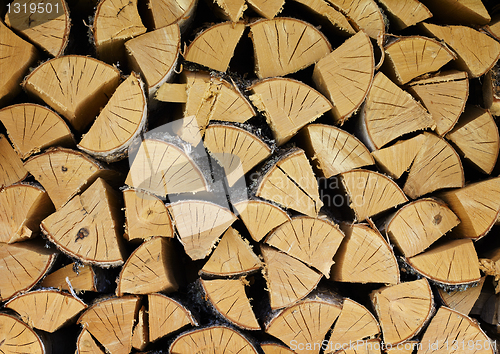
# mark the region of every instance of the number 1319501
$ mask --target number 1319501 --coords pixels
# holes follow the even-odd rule
[[[36,3],[38,4],[32,3],[28,4],[26,3],[22,4],[18,3],[13,3],[8,5],[7,3],[8,13],[16,13],[14,14],[23,13],[30,13],[49,14],[53,13],[58,14],[59,12],[59,3],[51,4],[53,3]]]

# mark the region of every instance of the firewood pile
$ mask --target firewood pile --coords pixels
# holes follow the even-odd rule
[[[0,353],[124,354],[129,353],[299,354],[496,353],[500,329],[500,166],[497,162],[500,140],[496,118],[500,111],[500,6],[493,0],[145,0],[13,0],[1,5],[0,35]]]

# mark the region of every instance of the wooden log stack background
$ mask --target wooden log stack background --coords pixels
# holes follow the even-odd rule
[[[0,353],[157,353],[362,354],[496,353],[500,332],[500,181],[498,116],[500,111],[500,9],[495,0],[143,0],[16,0],[2,3],[0,33]]]

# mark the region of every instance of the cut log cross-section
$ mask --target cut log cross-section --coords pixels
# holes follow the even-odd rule
[[[91,291],[95,292],[103,290],[102,283],[105,283],[105,278],[101,274],[97,272],[90,266],[77,263],[71,263],[58,269],[44,277],[44,278],[40,284],[41,287],[46,288],[57,288],[55,289],[70,291],[71,287],[75,292],[84,291]]]
[[[197,0],[180,0],[176,1],[162,0],[150,0],[148,3],[148,9],[150,12],[152,19],[152,24],[155,29],[158,29],[176,23],[183,29],[187,26],[188,23],[192,20],[194,11],[196,8]]]
[[[83,329],[77,339],[77,344],[76,342],[77,350],[78,354],[106,354],[97,343],[88,330]]]
[[[28,176],[28,172],[25,168],[20,158],[16,153],[4,135],[0,134],[0,188],[6,187],[23,180]]]
[[[445,19],[449,23],[477,24],[482,25],[489,23],[491,18],[481,0],[446,0],[437,2],[430,0],[423,0],[422,2],[428,7],[436,18],[440,20]]]
[[[386,26],[382,12],[374,0],[326,0],[336,8],[343,12],[350,19],[356,24],[356,26],[366,32],[371,38],[376,40],[379,36],[383,37],[385,34],[385,28]]]
[[[448,292],[443,289],[439,288],[438,289],[439,294],[444,305],[453,309],[465,315],[469,315],[475,303],[479,297],[486,278],[484,276],[479,283],[475,286],[462,291],[456,290]]]
[[[398,29],[404,29],[423,21],[433,16],[433,15],[429,9],[417,0],[379,0],[379,2],[383,8],[387,10],[389,17]]]
[[[149,343],[149,331],[147,318],[146,309],[144,305],[139,310],[137,320],[133,330],[132,341],[132,347],[140,351],[144,350]]]
[[[252,8],[259,14],[264,17],[268,19],[272,19],[280,13],[284,6],[285,0],[247,0],[247,2],[250,6]]]
[[[229,20],[233,22],[238,22],[242,17],[245,11],[248,7],[245,0],[218,0],[213,2],[216,4],[212,7],[216,9],[214,12],[220,17],[224,18],[225,20]]]
[[[344,14],[338,10],[331,6],[327,0],[295,0],[296,2],[306,6],[308,10],[316,16],[321,18],[325,20],[325,22],[341,35],[354,35],[356,32],[352,25]]]
[[[25,353],[36,354],[45,354],[50,350],[50,346],[46,345],[35,331],[31,327],[12,315],[1,313],[0,316],[0,352],[7,354],[14,354],[20,347]]]

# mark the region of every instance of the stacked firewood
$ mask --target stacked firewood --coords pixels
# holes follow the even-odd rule
[[[500,9],[495,1],[465,0],[132,0],[10,0],[0,11],[0,353],[94,353],[326,353],[495,353],[500,324],[500,219],[499,134],[495,116],[500,114]]]

